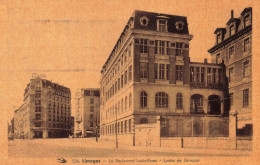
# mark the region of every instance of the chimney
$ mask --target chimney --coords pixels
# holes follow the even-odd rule
[[[204,61],[205,64],[207,64],[207,58],[205,58]]]
[[[233,19],[233,10],[231,10],[231,19]]]

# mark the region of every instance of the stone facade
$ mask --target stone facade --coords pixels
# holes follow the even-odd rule
[[[211,53],[212,63],[218,63],[224,61],[226,68],[226,75],[228,82],[228,91],[230,99],[230,114],[236,114],[237,120],[237,136],[252,136],[252,71],[252,8],[250,7],[244,9],[238,18],[233,18],[233,11],[231,11],[231,17],[224,28],[217,28],[215,32],[216,38],[216,44],[207,52]]]
[[[14,134],[15,138],[26,138],[30,139],[35,138],[50,138],[67,137],[71,132],[71,93],[69,88],[60,85],[44,79],[38,78],[33,78],[27,86],[25,90],[24,97],[24,103],[19,109],[15,110],[14,119]]]
[[[100,89],[94,88],[88,88],[84,89],[79,89],[76,95],[77,102],[76,107],[75,129],[74,135],[75,134],[76,136],[87,137],[96,136],[97,132],[97,128],[99,125],[99,118],[100,114],[99,110],[100,96]]]
[[[186,17],[140,11],[135,11],[129,20],[117,43],[103,67],[101,72],[102,76],[100,83],[101,87],[101,93],[100,98],[101,102],[100,115],[101,138],[115,140],[115,136],[118,136],[119,143],[124,141],[121,139],[130,139],[130,144],[135,146],[135,126],[141,124],[151,124],[156,123],[156,116],[160,116],[162,119],[172,116],[180,117],[189,120],[196,116],[200,116],[207,119],[207,121],[216,120],[211,117],[217,117],[224,122],[227,114],[224,101],[225,93],[225,69],[223,64],[207,63],[190,62],[189,53],[189,43],[193,37],[189,33],[187,19]]]

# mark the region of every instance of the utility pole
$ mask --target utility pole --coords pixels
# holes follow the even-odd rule
[[[116,150],[118,147],[118,135],[117,137],[118,130],[117,117],[117,107],[115,107],[116,113],[116,127],[115,125],[116,132],[115,130],[116,136]]]

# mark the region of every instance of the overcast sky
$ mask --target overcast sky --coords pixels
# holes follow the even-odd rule
[[[102,66],[108,57],[123,29],[134,10],[141,10],[175,15],[186,16],[189,24],[189,31],[193,38],[190,43],[190,56],[192,61],[202,62],[204,58],[210,59],[210,55],[206,51],[214,45],[215,39],[214,32],[217,27],[224,27],[229,19],[231,9],[234,9],[234,17],[238,17],[244,8],[253,6],[252,1],[238,0],[229,1],[219,0],[213,0],[209,2],[205,0],[168,0],[159,1],[153,0],[145,1],[120,0],[80,1],[57,0],[53,1],[9,1],[3,2],[0,8],[0,13],[1,17],[0,28],[1,37],[0,42],[0,69],[1,73],[0,80],[0,93],[2,109],[2,113],[9,121],[13,115],[13,111],[19,107],[23,102],[23,98],[24,90],[31,77],[32,73],[36,73],[45,74],[47,79],[57,82],[71,88],[72,94],[72,101],[77,88],[99,87],[100,75],[100,71]]]

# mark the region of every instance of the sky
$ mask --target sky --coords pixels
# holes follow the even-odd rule
[[[224,27],[230,18],[230,13],[233,8],[234,12],[234,17],[238,17],[244,8],[254,6],[253,1],[237,0],[213,0],[209,1],[205,0],[144,0],[140,1],[130,0],[102,0],[74,1],[70,0],[40,1],[21,1],[2,1],[0,6],[0,32],[1,36],[0,43],[0,102],[2,106],[1,112],[9,121],[13,116],[13,111],[21,106],[23,102],[24,89],[29,82],[33,73],[45,74],[47,79],[58,83],[70,88],[72,93],[72,115],[74,115],[74,101],[75,93],[78,88],[94,88],[99,87],[100,75],[101,68],[107,59],[126,24],[129,18],[135,10],[141,10],[175,15],[186,16],[188,21],[189,33],[194,36],[190,43],[190,53],[191,61],[195,61],[202,62],[204,58],[210,59],[210,55],[206,51],[213,46],[215,42],[215,37],[214,32],[217,27]]]

